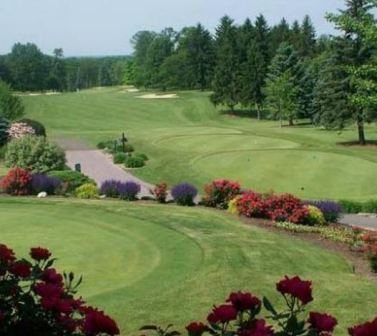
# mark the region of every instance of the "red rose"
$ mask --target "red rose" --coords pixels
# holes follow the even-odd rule
[[[46,260],[50,258],[51,254],[49,250],[44,248],[38,247],[34,248],[31,248],[30,255],[34,260],[39,261]]]
[[[186,326],[186,330],[187,330],[190,336],[200,336],[205,332],[209,329],[208,328],[205,324],[196,322],[193,322]]]
[[[371,322],[367,322],[361,325],[355,326],[351,328],[349,328],[349,335],[354,336],[373,336],[377,335],[377,318],[376,318]]]
[[[261,301],[255,296],[250,293],[247,293],[237,292],[235,293],[231,293],[227,301],[228,302],[230,302],[233,306],[235,308],[239,311],[252,310],[259,308],[261,305]]]
[[[296,276],[292,278],[288,278],[286,275],[285,279],[281,280],[276,286],[278,291],[285,296],[287,294],[293,297],[298,299],[305,305],[313,300],[312,293],[312,281],[304,281],[299,278],[301,277]]]
[[[7,265],[8,265],[16,260],[14,252],[5,245],[4,244],[0,244],[0,262],[4,263]]]
[[[208,315],[207,319],[211,324],[215,324],[219,322],[224,323],[228,322],[232,320],[236,320],[237,318],[238,313],[236,309],[231,305],[223,305],[216,307],[216,306],[213,308],[212,313]]]
[[[83,330],[86,335],[95,336],[103,334],[107,334],[111,336],[115,335],[119,335],[120,331],[115,321],[108,316],[104,314],[104,312],[98,310],[91,307],[85,307],[85,318],[83,326]]]
[[[43,298],[53,299],[54,298],[60,298],[64,291],[61,285],[59,284],[53,284],[40,282],[35,285],[34,288],[35,293],[42,297]]]
[[[57,273],[58,272],[54,269],[55,268],[45,269],[42,275],[42,280],[46,282],[46,283],[55,284],[61,284],[61,286],[63,282],[63,278],[61,274]]]
[[[256,320],[253,324],[250,329],[240,331],[238,334],[240,336],[273,336],[274,334],[272,327],[267,325],[265,320]]]
[[[325,332],[333,332],[335,327],[337,324],[337,319],[332,316],[327,314],[323,314],[314,312],[310,312],[310,316],[308,321],[313,329],[315,329],[318,333]]]
[[[12,274],[21,278],[26,278],[30,276],[32,271],[30,265],[26,264],[25,262],[19,261],[20,262],[16,262],[10,266],[9,271]]]

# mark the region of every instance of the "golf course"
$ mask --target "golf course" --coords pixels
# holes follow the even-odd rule
[[[165,181],[171,185],[187,180],[200,188],[206,183],[217,178],[229,178],[239,181],[244,187],[263,192],[274,191],[278,193],[289,192],[304,198],[366,200],[377,197],[377,185],[371,182],[377,169],[377,158],[374,147],[344,146],[357,139],[356,127],[352,125],[340,132],[317,128],[311,125],[301,125],[281,128],[278,121],[259,121],[254,118],[230,116],[224,113],[222,108],[215,108],[208,99],[209,93],[194,91],[176,92],[178,98],[164,99],[146,99],[143,92],[130,92],[124,87],[97,88],[76,93],[66,93],[57,95],[23,96],[27,117],[42,122],[47,128],[49,137],[57,139],[76,139],[87,143],[95,148],[97,143],[118,138],[125,132],[131,144],[150,158],[146,166],[131,173],[150,183]],[[365,129],[369,139],[377,139],[376,125],[372,124]]]
[[[267,295],[281,308],[284,302],[274,289],[274,284],[284,275],[298,274],[307,279],[312,279],[315,300],[310,309],[322,310],[325,306],[328,312],[337,316],[341,322],[339,328],[340,336],[345,327],[374,316],[376,304],[369,296],[377,290],[377,283],[354,274],[350,263],[343,257],[295,238],[286,237],[240,222],[237,218],[211,209],[195,208],[114,201],[89,201],[54,199],[43,201],[19,198],[0,198],[2,220],[0,225],[2,242],[14,248],[20,256],[26,257],[30,246],[47,246],[58,259],[57,266],[60,270],[73,271],[84,278],[80,292],[89,302],[103,308],[117,320],[123,335],[137,335],[139,326],[150,323],[165,325],[172,322],[180,331],[189,320],[204,320],[209,307],[224,300],[230,291],[249,290],[259,296]]]

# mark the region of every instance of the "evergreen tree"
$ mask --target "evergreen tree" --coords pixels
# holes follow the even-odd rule
[[[215,105],[223,104],[229,107],[231,111],[234,111],[235,106],[239,103],[240,98],[239,85],[238,85],[240,78],[240,66],[239,57],[237,29],[234,25],[232,20],[227,16],[226,16],[221,19],[220,25],[216,28],[216,64],[214,72],[214,78],[212,86],[213,92],[211,99]]]
[[[316,32],[311,20],[311,19],[307,14],[304,18],[301,28],[301,32],[299,38],[299,42],[297,46],[297,49],[302,57],[312,57],[315,52],[316,40]]]
[[[22,101],[19,97],[14,95],[9,85],[6,83],[0,80],[0,117],[9,120],[16,120],[22,116],[24,112],[24,107]]]
[[[285,42],[289,43],[290,37],[290,28],[288,23],[285,18],[283,18],[280,23],[272,28],[270,34],[270,55],[273,57],[276,53],[280,45],[284,42]]]

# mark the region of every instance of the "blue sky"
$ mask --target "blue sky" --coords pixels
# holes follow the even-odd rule
[[[342,7],[345,0],[131,0],[0,0],[0,54],[8,53],[15,42],[35,42],[45,53],[51,53],[55,47],[62,47],[67,56],[76,55],[112,55],[129,54],[132,50],[129,42],[134,33],[140,30],[154,30],[158,31],[169,26],[178,30],[184,26],[191,25],[201,22],[212,31],[217,24],[220,17],[227,13],[240,24],[247,17],[254,19],[259,13],[263,13],[271,24],[278,22],[283,16],[289,21],[300,19],[306,14],[310,15],[319,33],[333,33],[332,27],[324,18],[325,12],[333,12]]]

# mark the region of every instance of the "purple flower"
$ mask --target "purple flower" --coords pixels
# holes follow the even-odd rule
[[[32,191],[34,194],[38,194],[41,192],[45,192],[50,195],[55,193],[56,190],[61,186],[61,182],[59,179],[47,176],[48,175],[40,174],[34,174],[33,176],[32,174],[31,187]]]
[[[106,195],[107,197],[114,198],[118,198],[120,195],[119,191],[121,187],[122,183],[121,181],[113,180],[108,180],[104,182],[103,182],[100,189],[100,194],[102,195]]]
[[[336,222],[339,218],[341,211],[342,213],[342,208],[337,202],[328,200],[320,200],[316,201],[312,200],[303,201],[305,205],[311,205],[316,207],[321,210],[327,222]]]
[[[137,183],[132,181],[124,182],[116,180],[108,180],[103,182],[100,189],[100,193],[108,197],[115,198],[119,198],[125,200],[131,200],[129,201],[135,200],[137,195],[141,189],[140,185]]]
[[[171,193],[174,200],[178,205],[189,206],[195,205],[194,204],[194,200],[198,193],[198,191],[195,186],[192,185],[187,183],[177,184],[172,190]]]

